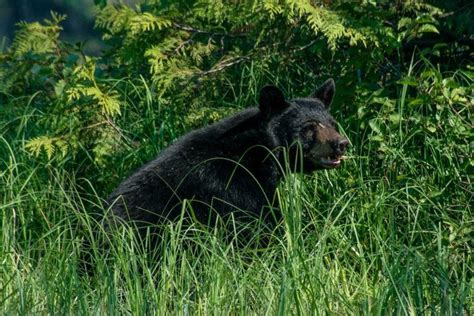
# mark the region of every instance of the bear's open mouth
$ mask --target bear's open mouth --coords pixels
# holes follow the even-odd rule
[[[321,166],[325,168],[334,168],[340,165],[342,156],[329,156],[327,157],[321,157],[319,158],[317,163]]]

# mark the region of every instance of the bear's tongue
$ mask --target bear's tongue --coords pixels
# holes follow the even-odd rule
[[[326,167],[334,167],[338,166],[341,162],[340,157],[324,157],[320,158],[320,164]]]

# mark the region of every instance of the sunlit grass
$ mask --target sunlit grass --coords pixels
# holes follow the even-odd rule
[[[20,173],[13,174],[14,166],[1,175],[10,190],[3,189],[1,258],[2,286],[0,294],[2,313],[72,313],[76,312],[145,314],[150,313],[238,313],[279,314],[315,312],[381,314],[391,313],[438,313],[461,314],[472,308],[472,259],[468,239],[464,242],[452,236],[454,227],[464,227],[473,220],[469,205],[456,210],[466,222],[449,223],[451,211],[428,200],[420,204],[410,192],[428,196],[429,186],[415,184],[391,190],[384,181],[358,179],[363,184],[357,188],[341,188],[344,173],[358,167],[359,163],[356,157],[340,171],[323,172],[309,180],[293,175],[280,188],[280,197],[286,220],[266,250],[256,252],[249,247],[238,247],[224,238],[219,229],[180,228],[179,224],[168,226],[159,252],[152,255],[143,251],[131,229],[124,229],[111,236],[110,248],[105,250],[93,243],[90,249],[84,248],[84,238],[97,236],[100,231],[76,192],[70,179],[66,175],[53,177],[46,188],[41,186],[35,169],[19,164]],[[92,273],[81,272],[81,254],[84,250],[92,253]]]
[[[279,188],[277,196],[285,219],[276,229],[267,247],[255,247],[255,243],[228,239],[221,226],[207,228],[197,225],[168,224],[163,227],[159,246],[145,247],[146,240],[137,240],[132,226],[107,233],[97,215],[106,212],[102,205],[104,188],[96,184],[102,182],[82,178],[69,169],[49,163],[35,162],[23,147],[34,111],[25,110],[19,117],[5,118],[0,129],[0,226],[0,314],[212,314],[358,314],[375,315],[398,314],[436,314],[469,315],[473,311],[474,292],[472,247],[474,220],[472,211],[472,190],[460,158],[429,133],[421,154],[412,140],[423,132],[396,127],[397,135],[388,139],[383,157],[370,156],[370,134],[351,139],[353,146],[341,168],[308,176],[290,174]],[[143,93],[144,104],[133,104],[125,111],[123,121],[140,113],[146,113],[127,130],[127,154],[117,165],[117,177],[163,147],[174,137],[173,122],[180,119],[173,110],[163,110],[149,98],[149,88],[136,88],[136,93]],[[135,149],[132,140],[140,137],[139,128],[148,129],[153,146]],[[250,103],[236,87],[236,102],[240,105]],[[157,126],[158,115],[169,115],[168,125]],[[254,227],[254,237],[264,234]],[[88,271],[84,271],[84,259],[89,261]],[[255,78],[248,85],[258,86]],[[258,76],[249,71],[247,77]]]

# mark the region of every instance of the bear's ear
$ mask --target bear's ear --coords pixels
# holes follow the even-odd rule
[[[316,98],[322,101],[326,108],[328,110],[332,102],[335,92],[335,84],[334,80],[331,78],[327,80],[316,90],[316,91],[312,93],[310,97],[312,98]]]
[[[271,115],[287,108],[289,104],[285,100],[285,98],[281,90],[274,86],[269,85],[262,88],[260,92],[259,101],[259,107],[261,112],[267,115]]]

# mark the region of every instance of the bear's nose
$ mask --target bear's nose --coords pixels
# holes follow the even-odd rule
[[[339,154],[343,154],[349,145],[349,141],[345,138],[343,138],[333,142],[331,144],[334,150]]]

